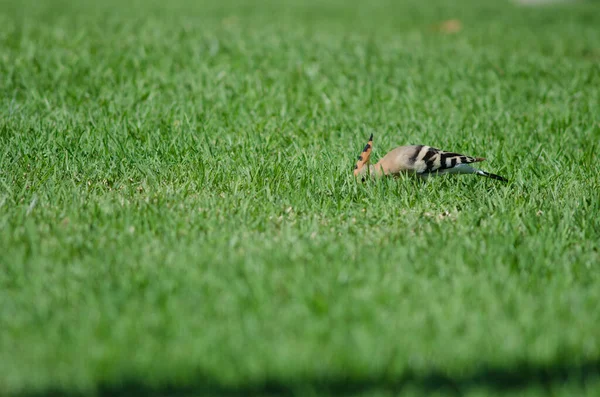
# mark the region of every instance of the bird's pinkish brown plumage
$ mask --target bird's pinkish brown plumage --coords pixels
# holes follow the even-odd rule
[[[453,152],[449,152],[425,145],[413,145],[397,147],[389,152],[374,165],[369,164],[370,156],[373,145],[373,135],[370,136],[369,142],[360,156],[354,170],[354,176],[360,176],[365,181],[367,175],[372,177],[397,176],[403,173],[414,174],[423,178],[437,175],[454,173],[459,174],[475,174],[502,181],[507,181],[506,178],[474,168],[470,164],[482,161],[486,158],[468,156]]]

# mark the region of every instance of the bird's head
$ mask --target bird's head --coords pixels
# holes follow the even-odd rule
[[[370,163],[370,156],[372,151],[373,141],[373,134],[371,134],[368,142],[361,153],[358,157],[358,160],[354,168],[354,176],[361,179],[364,182],[372,173],[374,167]]]

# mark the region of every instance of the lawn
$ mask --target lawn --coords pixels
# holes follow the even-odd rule
[[[271,394],[346,395],[460,395],[597,396],[600,390],[600,3],[589,1],[529,6],[507,1],[275,0],[172,1],[2,0],[0,4],[0,395],[172,395],[187,396]],[[508,184],[470,175],[436,177],[423,183],[406,177],[359,184],[352,178],[353,163],[373,132],[375,161],[400,144],[423,144],[487,158],[480,168],[508,177]]]

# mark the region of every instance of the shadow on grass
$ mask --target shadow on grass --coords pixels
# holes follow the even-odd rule
[[[238,396],[261,395],[283,396],[301,394],[329,394],[339,396],[345,396],[373,391],[398,393],[404,389],[426,393],[443,391],[458,394],[472,388],[481,388],[491,390],[508,392],[531,387],[540,387],[547,390],[568,382],[571,387],[576,386],[584,387],[600,380],[600,359],[576,365],[562,363],[541,367],[536,367],[525,364],[507,368],[485,368],[465,376],[453,377],[440,372],[434,372],[422,375],[408,373],[396,378],[363,378],[359,377],[317,378],[298,379],[289,381],[267,380],[263,382],[238,386],[225,386],[200,375],[192,383],[183,386],[169,385],[154,387],[147,384],[142,380],[133,380],[111,385],[99,385],[97,391],[92,395],[101,396],[186,396]],[[63,396],[76,396],[84,394],[70,392],[66,390],[54,390],[41,393],[24,395],[20,397]]]

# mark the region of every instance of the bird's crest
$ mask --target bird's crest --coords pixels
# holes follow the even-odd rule
[[[358,176],[362,168],[366,165],[368,166],[372,150],[373,138],[373,134],[371,134],[371,135],[368,142],[364,148],[362,152],[358,157],[358,160],[354,168],[354,176]]]

